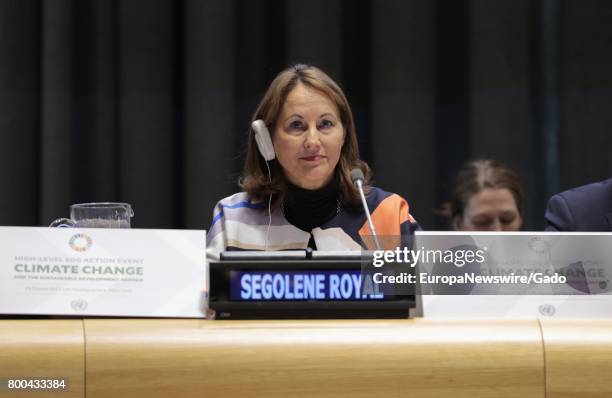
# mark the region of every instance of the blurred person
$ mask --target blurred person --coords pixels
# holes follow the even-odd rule
[[[612,178],[604,181],[594,183],[570,189],[554,195],[549,199],[545,215],[546,231],[589,231],[593,232],[608,231],[612,231]]]
[[[450,200],[444,206],[443,214],[449,217],[453,229],[459,231],[519,231],[523,223],[522,217],[524,194],[520,179],[514,171],[493,160],[477,160],[465,163],[455,179],[451,192]]]
[[[351,181],[351,170],[358,169],[362,172],[367,201],[376,231],[381,236],[409,236],[419,227],[409,212],[408,203],[400,196],[371,186],[371,170],[359,157],[357,138],[351,109],[345,96],[338,84],[317,67],[298,64],[282,71],[271,83],[253,116],[253,124],[249,131],[247,151],[243,173],[239,185],[242,191],[219,201],[214,209],[213,220],[207,236],[209,251],[213,253],[225,250],[279,250],[311,248],[321,250],[359,250],[370,241],[371,233],[361,202],[359,192]]]

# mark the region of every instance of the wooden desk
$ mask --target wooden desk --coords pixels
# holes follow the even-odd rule
[[[612,397],[612,320],[603,320],[599,319],[590,321],[574,320],[542,320],[541,324],[545,346],[545,354],[547,389],[547,397],[562,398],[579,397],[583,398]]]
[[[51,369],[60,370],[71,378],[71,396],[62,391],[55,396],[119,397],[246,397],[325,396],[388,397],[402,396],[419,397],[612,397],[612,384],[606,380],[612,372],[612,321],[598,320],[547,321],[529,320],[493,320],[447,321],[420,319],[406,320],[220,321],[155,319],[86,319],[80,320],[0,321],[0,378],[11,376],[33,376]],[[43,392],[18,395],[0,391],[0,396],[53,396]]]
[[[4,390],[0,387],[0,397],[61,397],[69,398],[84,397],[85,387],[84,381],[85,369],[85,350],[83,320],[0,320],[0,379],[15,378],[19,379],[30,378],[68,378],[68,391],[43,392]]]

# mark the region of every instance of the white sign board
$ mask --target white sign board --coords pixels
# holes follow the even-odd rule
[[[492,241],[498,239],[497,253],[501,253],[496,260],[497,266],[505,262],[506,270],[512,269],[518,273],[525,264],[542,263],[577,279],[583,279],[583,288],[587,288],[592,294],[586,294],[570,284],[559,287],[547,294],[483,294],[477,293],[483,286],[473,286],[470,293],[452,295],[440,294],[423,294],[421,298],[422,316],[430,318],[612,318],[612,281],[608,275],[612,272],[611,268],[612,233],[510,232],[452,232],[418,231],[416,235],[417,248],[437,237],[441,243],[449,237],[463,237],[471,240],[476,247],[488,247],[491,253]],[[494,275],[496,265],[484,263],[477,268],[482,274]],[[562,294],[569,291],[583,294]],[[488,286],[485,288],[494,291],[494,287]],[[582,277],[579,273],[571,274],[576,271],[582,271]]]
[[[580,296],[554,295],[533,295],[519,296],[507,295],[503,296],[481,295],[472,296],[422,295],[423,317],[430,318],[456,319],[491,318],[526,319],[539,318],[612,318],[612,295],[584,295]]]
[[[205,249],[206,239],[204,230],[104,229],[0,227],[0,314],[104,316],[168,317],[205,317],[207,283]]]

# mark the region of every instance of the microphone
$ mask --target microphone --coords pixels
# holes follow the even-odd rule
[[[362,171],[357,168],[351,169],[350,176],[351,180],[358,190],[360,194],[362,205],[366,214],[368,223],[371,231],[373,235],[374,240],[377,250],[381,250],[381,248],[375,228],[371,218],[370,212],[368,207],[363,189],[364,176]]]

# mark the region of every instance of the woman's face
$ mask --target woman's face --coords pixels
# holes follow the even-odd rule
[[[277,158],[288,180],[296,186],[306,189],[319,189],[331,181],[336,166],[339,160],[345,134],[336,105],[324,93],[299,83],[288,95],[278,118],[272,139]]]
[[[457,217],[454,222],[455,229],[466,231],[518,231],[522,225],[522,219],[511,191],[505,188],[496,189],[490,188],[486,188],[471,197],[468,202],[464,210],[462,218]]]

